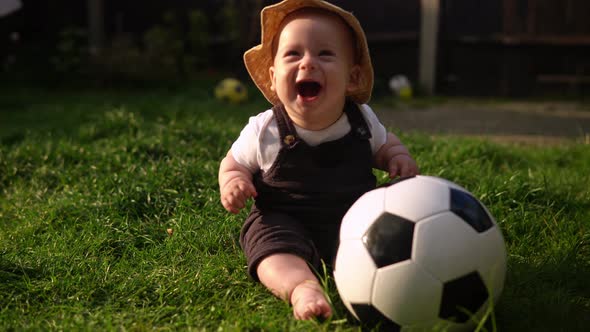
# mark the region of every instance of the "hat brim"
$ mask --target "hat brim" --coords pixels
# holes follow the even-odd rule
[[[244,63],[253,81],[268,101],[275,106],[280,102],[278,97],[271,87],[269,69],[273,64],[272,45],[273,39],[285,17],[295,11],[304,8],[319,8],[336,14],[342,18],[345,23],[349,25],[354,33],[359,55],[358,64],[360,68],[359,82],[357,89],[347,96],[356,103],[363,104],[368,102],[371,96],[374,77],[372,64],[370,59],[368,46],[364,32],[359,22],[353,14],[325,1],[315,0],[285,0],[279,3],[265,7],[261,12],[261,44],[254,47],[244,52]]]

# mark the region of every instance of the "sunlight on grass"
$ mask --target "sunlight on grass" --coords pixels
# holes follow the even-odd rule
[[[207,98],[195,98],[187,92],[114,93],[48,94],[33,91],[30,100],[16,94],[17,113],[1,110],[0,143],[0,330],[104,330],[295,330],[356,331],[362,328],[346,311],[329,276],[322,280],[335,309],[333,319],[323,322],[298,322],[292,319],[289,306],[249,280],[237,237],[247,211],[231,216],[219,204],[217,181],[218,164],[249,117],[267,106],[258,100],[241,106],[228,106]],[[585,144],[546,148],[499,145],[481,140],[450,137],[434,138],[419,134],[401,134],[425,174],[443,177],[462,185],[483,201],[501,226],[508,246],[508,271],[505,289],[497,306],[488,315],[493,321],[480,324],[480,331],[581,331],[590,326],[590,190],[590,149]],[[380,182],[388,180],[380,173]]]

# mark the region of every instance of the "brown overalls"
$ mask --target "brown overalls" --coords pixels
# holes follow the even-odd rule
[[[240,242],[248,261],[248,272],[257,281],[256,269],[261,260],[270,255],[280,253],[289,253],[302,257],[316,269],[321,272],[321,259],[330,266],[337,250],[341,219],[352,204],[364,193],[375,188],[376,180],[372,172],[373,158],[369,140],[371,134],[364,118],[357,105],[347,100],[344,111],[347,115],[351,128],[348,134],[339,139],[323,143],[312,147],[298,137],[293,123],[282,106],[274,106],[273,111],[278,126],[281,142],[281,148],[273,164],[267,172],[259,172],[253,176],[258,195],[251,211],[243,226],[240,237]]]

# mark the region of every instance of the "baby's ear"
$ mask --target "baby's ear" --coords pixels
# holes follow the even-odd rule
[[[269,76],[271,85],[270,88],[271,91],[276,92],[275,83],[275,78],[274,67],[272,66],[270,67],[269,68]]]
[[[350,94],[354,92],[358,89],[360,83],[361,77],[360,78],[361,74],[360,66],[358,65],[354,65],[351,69],[349,79],[346,90],[348,94]]]

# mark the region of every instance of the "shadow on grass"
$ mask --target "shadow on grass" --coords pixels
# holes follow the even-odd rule
[[[590,248],[590,241],[582,242],[575,246],[558,261],[549,257],[538,262],[511,257],[507,277],[505,289],[500,302],[497,307],[498,324],[503,331],[586,331],[590,325],[590,281],[590,265],[583,260]]]
[[[31,283],[37,280],[43,279],[44,274],[41,269],[23,266],[9,261],[0,255],[0,308],[8,308],[14,305],[15,301],[22,301],[21,298],[32,296],[29,292]]]
[[[29,267],[25,267],[8,261],[0,256],[0,290],[7,290],[15,288],[15,284],[23,282],[32,279],[36,279],[43,275],[40,269]]]

